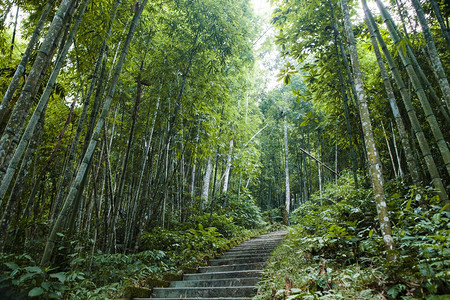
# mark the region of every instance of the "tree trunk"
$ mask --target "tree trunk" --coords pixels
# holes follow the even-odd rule
[[[399,170],[399,174],[402,178],[404,175],[404,173],[401,166],[401,158],[398,149],[396,139],[396,137],[392,123],[391,121],[390,125],[392,133],[394,149],[396,154],[397,161]],[[411,153],[412,155],[412,150]]]
[[[26,66],[31,55],[33,49],[40,35],[42,29],[49,13],[55,0],[51,0],[47,2],[47,3],[43,10],[43,11],[35,29],[31,37],[27,47],[17,68],[10,83],[1,103],[0,108],[0,123],[2,123],[5,112],[12,98],[14,93],[17,88],[19,81],[25,71]]]
[[[17,135],[20,136],[28,116],[29,111],[33,103],[32,99],[42,80],[42,75],[52,58],[61,32],[65,25],[66,18],[69,14],[71,9],[74,4],[75,0],[63,0],[52,22],[35,60],[32,68],[26,80],[22,91],[16,104],[6,127],[0,141],[0,165],[4,165],[5,158],[10,153],[14,152],[16,147],[13,143]]]
[[[99,136],[103,126],[114,96],[117,83],[132,39],[137,25],[143,10],[148,0],[143,0],[140,7],[136,11],[130,26],[129,31],[112,79],[110,88],[103,107],[102,112],[96,126],[87,150],[85,154],[76,176],[65,201],[62,209],[48,237],[44,252],[40,264],[43,266],[47,265],[51,257],[58,232],[62,229],[63,222],[70,212],[73,201],[80,187],[82,179],[83,179],[92,156],[96,147]]]
[[[434,137],[435,138],[448,173],[450,175],[450,152],[431,107],[427,97],[418,77],[411,64],[409,59],[402,50],[398,51],[398,52],[412,82],[417,94]],[[375,0],[378,6],[391,37],[397,45],[400,41],[401,37],[397,33],[396,28],[388,12],[380,0]]]
[[[153,116],[152,123],[146,149],[144,155],[144,159],[138,181],[135,196],[137,202],[140,198],[140,192],[145,171],[147,162],[152,148],[153,136],[156,121],[158,114],[160,102],[160,98],[158,97],[155,109]],[[144,229],[144,224],[145,224],[144,220],[140,220],[138,217],[139,224],[140,224],[138,233],[136,239],[135,245],[134,247],[134,251],[137,252],[139,245],[140,238]],[[143,218],[146,214],[141,214]]]
[[[59,186],[54,206],[57,212],[58,211],[63,198],[70,183],[73,178],[78,147],[81,134],[86,123],[87,114],[90,106],[91,98],[99,76],[100,69],[102,66],[102,62],[107,59],[107,47],[106,40],[104,40],[100,49],[100,50],[92,76],[88,91],[83,102],[83,109],[79,119],[75,135],[68,153],[68,157],[63,172],[63,177]],[[107,32],[107,36],[109,37],[111,33],[111,25],[115,18],[115,14],[120,0],[116,0],[113,7]],[[98,87],[104,76],[104,71],[100,75],[100,80]],[[96,107],[93,107],[91,112],[95,112]],[[91,125],[88,129],[93,128]],[[98,90],[102,90],[99,86]],[[90,135],[87,133],[86,137]]]
[[[327,0],[329,5],[333,20],[333,29],[335,46],[336,58],[338,62],[338,66],[339,78],[344,107],[344,111],[345,115],[350,151],[350,157],[352,166],[352,170],[355,187],[357,190],[359,187],[357,172],[357,157],[356,159],[353,143],[352,131],[350,121],[350,116],[348,104],[348,99],[347,94],[344,83],[344,78],[342,74],[341,63],[340,56],[343,60],[346,59],[345,52],[343,52],[343,47],[341,42],[341,53],[339,53],[338,42],[338,35],[334,11],[331,0]],[[336,169],[335,169],[337,174],[337,167]],[[337,158],[336,163],[337,165]]]
[[[229,149],[230,149],[227,158],[226,170],[225,171],[223,189],[223,193],[227,193],[228,191],[228,186],[229,178],[232,162],[233,143],[234,143],[233,139],[230,140]]]
[[[428,53],[432,63],[432,67],[433,67],[438,77],[437,79],[442,92],[443,98],[447,106],[447,108],[450,112],[450,86],[440,59],[435,45],[434,40],[429,27],[419,0],[411,0],[418,17],[419,23],[420,23],[425,40],[428,51]]]
[[[21,213],[16,211],[20,204],[22,198],[22,194],[25,187],[25,182],[30,169],[33,162],[33,158],[40,141],[41,137],[44,120],[44,114],[42,114],[36,129],[37,134],[33,135],[33,137],[30,141],[28,145],[26,153],[23,160],[10,196],[5,206],[4,211],[0,224],[0,252],[4,251],[4,247],[7,242],[8,238],[8,233],[11,221],[15,214],[19,215]],[[27,215],[26,208],[25,208],[21,218],[23,218]],[[31,204],[28,204],[24,207],[27,207]]]
[[[448,199],[447,193],[442,181],[431,153],[429,145],[418,119],[406,87],[398,69],[379,31],[371,12],[366,8],[367,16],[371,23],[378,41],[384,54],[394,78],[398,87],[413,130],[415,134],[429,173],[435,188],[439,190],[439,195],[442,202],[447,203]]]
[[[397,172],[397,167],[396,167],[392,151],[390,145],[389,139],[384,126],[384,124],[381,120],[381,126],[383,131],[383,135],[385,139],[386,143],[386,144],[391,162],[393,171],[394,173],[394,177],[396,178],[400,176],[400,174],[401,173]]]
[[[388,250],[394,250],[394,241],[392,237],[391,227],[387,211],[385,195],[383,185],[383,175],[381,169],[381,165],[372,130],[371,122],[366,95],[364,89],[362,77],[356,46],[356,41],[354,36],[348,8],[347,0],[341,0],[341,4],[343,15],[346,34],[349,41],[349,49],[352,65],[355,87],[358,95],[360,116],[364,134],[367,155],[369,160],[369,170],[372,181],[373,190],[382,234],[385,245]],[[388,258],[392,259],[391,255],[388,255]]]
[[[285,167],[285,201],[283,217],[283,221],[284,225],[288,226],[290,224],[289,220],[290,208],[291,204],[290,193],[289,170],[289,157],[288,142],[287,121],[287,117],[285,113],[284,120],[284,145]]]
[[[441,13],[439,6],[436,0],[430,0],[431,6],[435,14],[439,24],[441,28],[441,32],[445,38],[447,47],[450,51],[450,38],[449,29],[445,24],[443,19]]]
[[[366,1],[362,1],[364,10],[366,17],[366,22],[368,26],[374,51],[380,70],[381,76],[383,80],[386,92],[397,127],[398,132],[400,137],[405,155],[409,173],[414,184],[419,185],[421,181],[420,176],[417,165],[415,162],[414,156],[409,142],[407,133],[398,107],[393,88],[390,82],[389,76],[383,61],[381,55],[376,38],[375,33],[375,29],[368,15],[368,8],[366,4]],[[399,162],[399,168],[400,166],[400,160]]]
[[[10,162],[6,161],[3,163],[8,163],[8,167],[0,186],[0,200],[4,198],[21,159],[28,143],[40,118],[41,114],[45,112],[46,107],[60,71],[66,56],[81,22],[81,18],[90,0],[84,0],[81,6],[74,24],[61,52],[49,78],[47,85],[31,118],[12,158]]]
[[[203,186],[201,195],[202,203],[202,207],[204,207],[204,205],[208,203],[209,189],[210,181],[211,177],[212,165],[211,158],[208,158],[206,169],[203,182]]]

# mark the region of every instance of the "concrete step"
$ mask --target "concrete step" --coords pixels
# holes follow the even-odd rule
[[[172,288],[189,287],[219,287],[242,286],[254,286],[259,281],[259,277],[248,277],[246,278],[234,278],[224,279],[202,280],[188,280],[178,281],[172,282],[170,286]]]
[[[190,298],[200,297],[204,298],[204,297],[217,299],[215,297],[250,297],[254,295],[257,291],[257,286],[234,286],[232,287],[216,287],[212,288],[206,287],[179,288],[155,288],[153,291],[155,297],[168,298],[166,297],[175,298],[181,298],[192,297]]]
[[[249,258],[257,256],[262,256],[266,258],[267,258],[271,255],[270,254],[269,252],[260,252],[256,253],[248,252],[236,252],[234,253],[224,253],[221,257],[220,255],[219,259],[227,258],[225,259],[240,258]]]
[[[254,270],[260,270],[264,268],[265,262],[260,262],[258,263],[250,263],[229,265],[215,266],[200,267],[198,271],[201,273],[221,272],[232,271]]]
[[[230,265],[236,264],[255,263],[262,262],[267,260],[267,256],[252,256],[254,257],[234,258],[222,258],[211,260],[210,263],[211,266]]]
[[[256,277],[260,277],[263,271],[264,270],[261,269],[257,270],[249,270],[235,271],[213,272],[200,273],[190,274],[185,274],[184,276],[184,280],[197,280],[220,279],[237,278]]]
[[[250,243],[242,244],[236,246],[229,250],[244,248],[259,247],[264,247],[277,246],[279,243],[279,241],[274,241],[272,242],[254,242]]]
[[[253,244],[237,246],[227,251],[231,252],[246,249],[244,250],[253,249],[272,249],[276,247],[279,243],[276,243],[272,244]]]
[[[199,273],[191,274],[185,274],[182,281],[176,281],[172,282],[169,288],[157,288],[153,289],[153,299],[201,299],[218,300],[222,299],[233,300],[241,300],[250,299],[256,294],[257,290],[256,285],[260,278],[265,264],[271,253],[283,238],[285,232],[278,232],[261,236],[242,243],[234,248],[230,249],[222,256],[210,261],[210,266],[198,268]],[[148,300],[144,298],[135,300]]]
[[[241,253],[245,252],[248,253],[252,253],[256,254],[259,253],[270,253],[277,247],[253,247],[249,248],[242,248],[230,250],[226,253],[234,254],[232,253]]]
[[[220,299],[229,300],[241,300],[252,299],[252,297],[241,297],[237,298],[233,297],[224,297],[206,298],[199,298],[195,297],[197,298],[182,298],[180,299],[191,300],[196,300],[200,299],[207,300],[222,300]],[[150,299],[157,300],[163,300],[161,299],[168,300],[177,300],[181,298],[152,298]],[[132,298],[135,300],[148,300],[151,298]]]
[[[244,248],[228,250],[228,251],[223,254],[226,255],[230,255],[249,254],[261,254],[259,253],[265,254],[269,254],[276,248],[274,247],[255,247],[251,248]]]

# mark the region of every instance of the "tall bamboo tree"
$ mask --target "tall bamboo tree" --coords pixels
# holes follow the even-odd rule
[[[88,166],[94,152],[98,139],[111,105],[112,99],[115,93],[117,83],[135,31],[141,15],[148,0],[143,0],[139,5],[135,12],[129,28],[128,34],[121,52],[120,57],[114,71],[114,73],[108,93],[103,106],[101,114],[82,162],[79,168],[76,176],[68,194],[64,202],[63,207],[48,237],[44,252],[40,264],[44,266],[47,265],[53,252],[53,248],[56,241],[57,233],[61,231],[63,224],[63,222],[70,212],[73,201],[80,188]]]
[[[368,9],[366,1],[362,0],[364,10],[366,17],[366,22],[368,26],[372,44],[374,53],[378,64],[385,88],[386,92],[392,111],[397,127],[398,133],[400,137],[405,155],[408,169],[413,182],[417,185],[420,185],[420,176],[408,138],[404,123],[400,113],[391,83],[386,68],[382,59],[377,40],[376,41],[375,31],[371,22],[368,15]]]
[[[412,129],[416,137],[432,181],[435,188],[439,190],[439,196],[444,203],[447,203],[448,199],[447,193],[437,168],[433,157],[431,153],[430,147],[421,126],[415,111],[410,97],[409,96],[407,88],[402,78],[394,60],[386,45],[380,33],[370,10],[366,8],[365,13],[367,14],[368,18],[371,23],[378,41],[400,92],[402,100],[408,115]]]
[[[366,150],[370,164],[369,169],[370,174],[374,191],[374,195],[382,234],[385,245],[387,249],[392,250],[394,249],[394,242],[392,235],[390,222],[387,211],[386,198],[383,186],[383,175],[381,169],[381,165],[374,139],[372,129],[367,100],[364,90],[363,82],[356,46],[356,41],[353,32],[347,0],[341,0],[341,6],[343,14],[345,31],[349,42],[349,49],[353,72],[353,75],[359,103],[360,116],[366,142]]]

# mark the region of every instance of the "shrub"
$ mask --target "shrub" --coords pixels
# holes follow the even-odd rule
[[[284,245],[278,248],[264,276],[264,281],[261,285],[262,294],[258,299],[269,299],[274,292],[277,296],[290,295],[290,299],[357,299],[400,298],[405,299],[409,297],[424,298],[434,295],[449,294],[450,269],[449,232],[450,215],[440,203],[435,191],[430,188],[421,188],[413,186],[406,186],[400,182],[390,182],[386,184],[387,201],[394,239],[396,243],[396,260],[392,261],[387,260],[383,241],[381,236],[371,189],[354,190],[352,183],[345,175],[337,184],[328,185],[321,195],[314,195],[313,200],[302,205],[292,213],[292,226],[289,230]]]
[[[261,209],[256,204],[255,200],[247,190],[244,190],[238,198],[238,195],[232,194],[223,195],[222,198],[217,201],[219,208],[219,214],[223,214],[223,215],[228,217],[232,217],[233,222],[237,225],[249,229],[260,228],[264,226],[265,222],[263,221]]]

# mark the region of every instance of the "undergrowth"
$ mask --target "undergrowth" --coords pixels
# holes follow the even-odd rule
[[[129,287],[147,288],[149,292],[152,287],[167,285],[169,281],[180,276],[184,272],[191,272],[198,267],[206,264],[208,260],[240,242],[268,230],[262,219],[260,210],[248,199],[240,205],[234,198],[228,199],[227,210],[224,203],[219,203],[219,207],[210,220],[210,214],[206,213],[184,223],[178,224],[171,230],[156,227],[142,235],[139,252],[135,254],[105,253],[83,246],[89,244],[75,238],[59,248],[58,263],[55,267],[41,268],[38,262],[40,251],[18,254],[0,253],[0,299],[23,299],[27,298],[46,299],[114,299],[123,297]],[[246,216],[253,216],[253,220],[244,223]],[[128,298],[134,295],[127,294]]]
[[[443,208],[434,190],[412,186],[405,186],[398,182],[391,182],[386,185],[390,215],[396,247],[395,260],[391,261],[386,259],[386,253],[380,233],[372,194],[369,188],[355,190],[350,176],[344,176],[335,184],[329,185],[322,193],[314,195],[311,201],[303,204],[292,213],[292,226],[288,231],[285,242],[277,248],[270,261],[259,287],[259,292],[255,299],[449,299],[450,263],[450,213]]]

